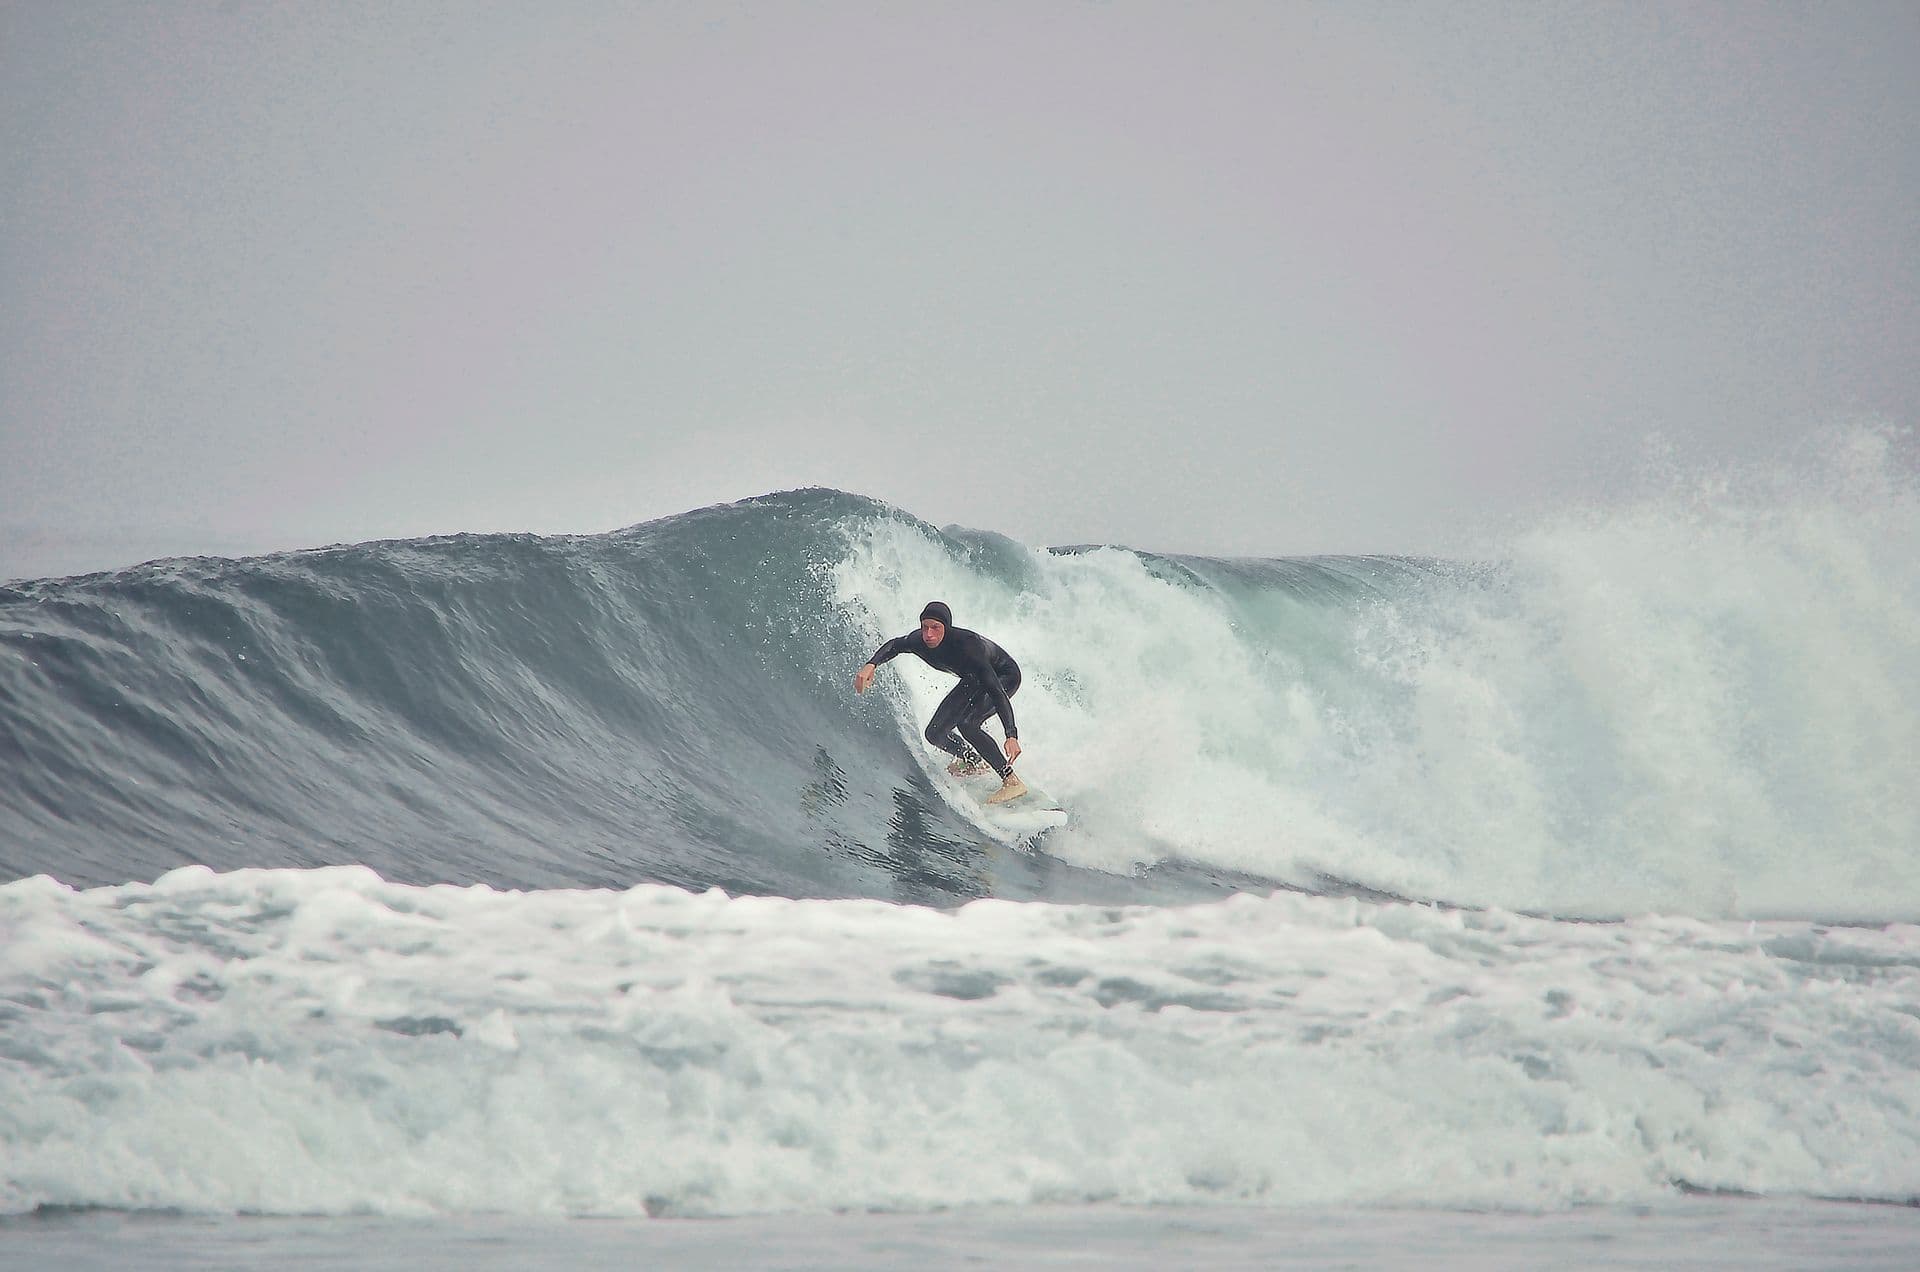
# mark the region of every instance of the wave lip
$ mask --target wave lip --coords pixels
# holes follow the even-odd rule
[[[388,884],[364,868],[218,873],[191,867],[149,884],[78,892],[41,877],[0,887],[0,922],[14,935],[0,981],[9,1016],[0,1082],[0,1207],[91,1206],[283,1213],[723,1214],[1060,1202],[1543,1207],[1656,1199],[1677,1189],[1903,1200],[1920,1194],[1920,1114],[1901,1099],[1920,1057],[1910,1005],[1920,987],[1920,932],[1650,920],[1603,926],[1285,894],[1184,907],[1109,908],[981,901],[951,912],[875,902],[736,897],[664,887],[534,893]]]

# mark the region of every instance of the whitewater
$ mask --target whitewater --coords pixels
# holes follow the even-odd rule
[[[1473,555],[1222,560],[1106,546],[1037,548],[833,490],[788,491],[594,536],[463,535],[0,583],[0,1213],[0,1245],[84,1265],[106,1215],[322,1217],[365,1257],[421,1224],[621,1223],[641,1249],[713,1219],[687,1260],[725,1267],[742,1241],[826,1250],[812,1266],[888,1266],[905,1241],[936,1266],[990,1246],[1014,1264],[1064,1249],[1169,1250],[1168,1214],[1197,1216],[1216,1265],[1258,1266],[1277,1244],[1379,1262],[1448,1250],[1482,1267],[1504,1239],[1468,1215],[1533,1216],[1512,1258],[1524,1267],[1576,1222],[1600,1222],[1615,1253],[1666,1249],[1646,1232],[1813,1231],[1851,1267],[1911,1263],[1920,1182],[1920,494],[1895,434],[1857,432],[1796,463],[1677,478],[1636,498],[1544,516]],[[947,683],[905,659],[856,697],[851,673],[935,596],[1020,659],[1022,769],[1072,812],[1066,827],[1022,837],[984,823],[918,734]],[[855,1214],[894,1217],[877,1246],[821,1233]],[[1735,1246],[1746,1265],[1794,1266],[1792,1238]],[[511,1229],[549,1252],[583,1229]],[[180,1230],[134,1226],[129,1238],[157,1251]]]

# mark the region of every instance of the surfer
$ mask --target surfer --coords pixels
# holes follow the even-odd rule
[[[913,653],[935,669],[960,677],[958,685],[940,702],[924,732],[928,743],[956,757],[948,771],[958,776],[987,771],[998,772],[1004,785],[985,800],[986,804],[1000,804],[1027,794],[1027,788],[1013,770],[1013,762],[1022,753],[1010,700],[1019,687],[1022,675],[1015,661],[992,641],[971,630],[953,626],[950,607],[938,600],[929,602],[921,612],[919,630],[885,641],[854,677],[855,692],[864,693],[872,683],[877,667],[902,653]],[[982,726],[986,719],[997,712],[1006,737],[1005,755]]]

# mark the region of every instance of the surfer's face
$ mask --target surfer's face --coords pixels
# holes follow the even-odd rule
[[[935,619],[928,618],[921,621],[920,628],[924,644],[929,648],[937,648],[943,640],[946,629],[942,623]]]

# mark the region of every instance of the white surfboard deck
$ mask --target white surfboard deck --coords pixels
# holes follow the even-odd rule
[[[987,804],[986,799],[1000,789],[1000,779],[991,773],[953,780],[975,806],[983,823],[1006,834],[1023,839],[1065,824],[1070,816],[1052,797],[1031,782],[1026,782],[1028,794],[1002,804]]]

